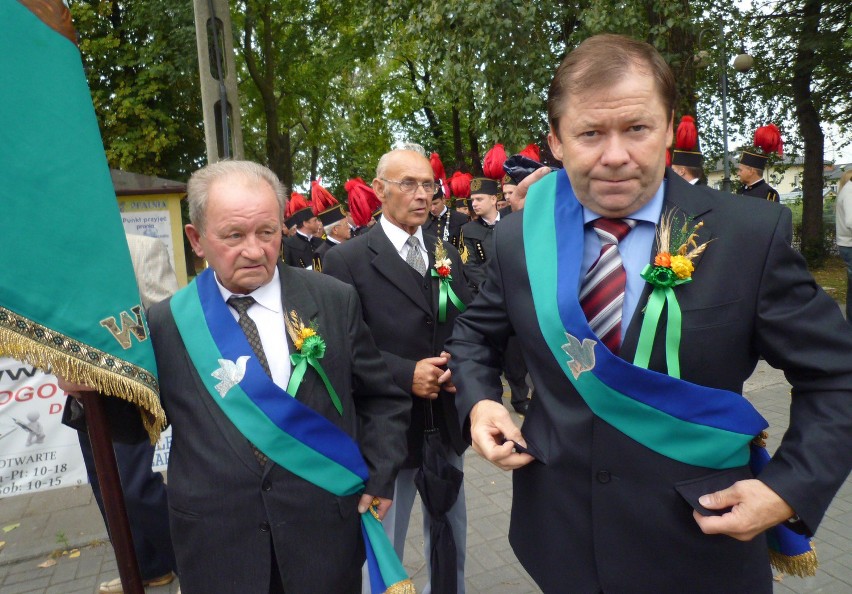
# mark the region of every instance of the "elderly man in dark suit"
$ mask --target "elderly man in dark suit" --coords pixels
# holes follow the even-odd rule
[[[276,176],[265,167],[246,161],[223,161],[197,170],[187,186],[191,222],[185,230],[195,253],[211,265],[192,284],[150,309],[149,324],[157,361],[162,401],[173,429],[169,471],[169,504],[173,542],[184,593],[360,592],[364,549],[359,516],[370,509],[382,518],[390,506],[396,471],[404,456],[405,430],[409,423],[410,399],[397,388],[363,320],[357,293],[350,287],[326,276],[278,263],[285,195]],[[324,372],[325,378],[309,366],[296,363],[312,357]]]
[[[458,252],[450,243],[422,231],[436,186],[429,159],[414,150],[394,150],[380,158],[373,187],[383,206],[381,220],[369,233],[355,238],[326,253],[323,272],[355,286],[361,299],[364,318],[398,385],[412,396],[412,421],[408,431],[407,458],[396,482],[394,504],[384,523],[399,557],[403,555],[404,543],[416,490],[414,482],[415,472],[421,462],[424,429],[437,428],[448,451],[450,463],[461,469],[465,446],[458,424],[450,373],[446,370],[447,356],[442,350],[455,320],[470,298]],[[448,515],[457,548],[457,592],[464,592],[464,569],[466,526],[464,488]],[[427,568],[429,564],[429,513],[424,508]],[[455,296],[456,301],[448,297],[442,307],[441,293],[444,289]]]
[[[675,84],[671,71],[652,46],[615,35],[591,37],[570,53],[557,71],[549,91],[550,147],[566,167],[532,186],[524,210],[499,225],[488,279],[476,300],[458,320],[449,344],[459,414],[478,452],[502,468],[515,470],[510,541],[520,561],[545,592],[772,592],[766,530],[782,524],[811,535],[849,470],[852,431],[852,335],[835,304],[815,283],[791,245],[790,211],[771,203],[691,186],[665,167],[665,148],[671,143]],[[760,355],[784,371],[793,387],[790,427],[772,459],[754,479],[749,465],[752,440],[767,424],[740,394]],[[500,403],[499,353],[511,333],[519,335],[536,390],[521,432]],[[684,222],[696,235],[676,238]],[[654,257],[655,231],[662,234]]]

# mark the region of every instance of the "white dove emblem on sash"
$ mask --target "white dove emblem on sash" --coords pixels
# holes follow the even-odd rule
[[[223,399],[226,394],[231,388],[242,380],[245,374],[246,363],[250,356],[239,356],[236,362],[225,359],[217,359],[220,367],[211,373],[212,377],[221,381],[214,387]]]

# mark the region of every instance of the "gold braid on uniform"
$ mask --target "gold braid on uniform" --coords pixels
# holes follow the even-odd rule
[[[468,262],[469,256],[469,251],[466,244],[464,242],[463,231],[460,230],[459,235],[459,244],[460,258],[462,263],[465,264]]]

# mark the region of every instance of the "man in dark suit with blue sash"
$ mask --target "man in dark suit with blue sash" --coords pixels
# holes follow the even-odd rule
[[[196,171],[188,183],[190,221],[185,230],[195,252],[211,266],[175,296],[151,308],[149,322],[157,360],[162,402],[174,431],[169,466],[169,503],[172,531],[182,589],[185,593],[360,592],[365,549],[362,529],[371,534],[372,514],[382,518],[390,506],[396,472],[405,455],[405,431],[409,421],[410,400],[395,384],[363,320],[358,297],[353,288],[331,278],[278,262],[285,192],[273,172],[251,162],[223,161]],[[373,537],[367,539],[367,558],[373,568],[393,550],[376,523],[387,550],[373,555]],[[380,571],[386,586],[405,580],[398,562],[392,572]]]
[[[835,303],[815,284],[800,256],[791,247],[791,216],[778,205],[691,186],[665,167],[665,149],[671,144],[675,83],[670,69],[650,45],[611,34],[589,38],[567,56],[551,83],[548,102],[551,150],[566,166],[530,187],[525,209],[498,226],[488,277],[477,299],[458,320],[448,347],[461,422],[478,452],[502,468],[515,470],[510,542],[520,561],[545,592],[772,592],[769,559],[805,574],[813,567],[811,546],[785,527],[811,536],[850,469],[850,437],[852,426],[852,336]],[[770,462],[755,440],[767,423],[740,394],[759,357],[784,370],[793,388],[790,427]],[[506,340],[518,335],[536,390],[521,432],[500,403],[499,361]]]

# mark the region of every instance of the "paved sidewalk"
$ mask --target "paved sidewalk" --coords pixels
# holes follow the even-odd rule
[[[54,594],[93,594],[100,582],[117,576],[114,555],[107,541],[104,527],[89,487],[81,486],[0,500],[0,528],[19,522],[18,528],[0,536],[7,543],[0,553],[0,593],[11,594],[28,592]],[[512,497],[510,476],[468,451],[465,462],[468,517],[467,591],[471,594],[520,594],[540,592],[516,560],[506,539]],[[821,565],[816,577],[805,579],[786,576],[777,577],[774,594],[803,593],[843,594],[852,592],[852,481],[848,478],[820,526],[816,542]],[[746,386],[746,393],[771,424],[769,446],[774,451],[787,424],[789,401],[789,387],[782,374],[762,362]],[[422,518],[418,511],[413,515],[404,561],[419,590],[424,586],[426,573],[422,552]],[[149,594],[173,594],[179,587],[176,580],[170,586],[148,589]],[[58,552],[57,564],[44,568],[38,566]],[[81,550],[78,558],[60,554],[75,548]],[[849,452],[838,452],[838,456],[848,456]]]

